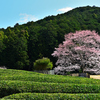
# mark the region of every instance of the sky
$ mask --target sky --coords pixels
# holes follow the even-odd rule
[[[94,6],[94,5],[98,7],[100,7],[100,0],[0,0],[0,28],[5,28],[5,29],[10,26],[10,27],[14,27],[15,24],[18,23],[21,25],[22,24],[24,24],[30,21],[34,21],[34,22],[38,20],[42,19],[48,16],[55,15],[67,12],[77,7],[90,6]]]

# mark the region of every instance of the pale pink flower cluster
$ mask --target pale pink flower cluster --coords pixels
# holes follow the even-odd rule
[[[74,64],[78,64],[82,67],[80,68],[84,68],[86,63],[91,56],[95,56],[98,53],[100,53],[100,36],[94,31],[86,30],[82,30],[84,31],[77,31],[74,33],[70,33],[65,35],[65,42],[64,40],[62,45],[61,43],[58,48],[55,48],[55,50],[53,54],[51,54],[53,55],[51,56],[58,57],[58,60],[56,64],[61,66],[65,65],[63,66],[67,67],[68,63]],[[63,59],[65,61],[60,61]]]

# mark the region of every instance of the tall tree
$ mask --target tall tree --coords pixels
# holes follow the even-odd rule
[[[4,42],[6,46],[6,50],[5,48],[3,55],[5,59],[4,61],[5,61],[4,65],[5,64],[7,68],[18,69],[28,69],[29,61],[28,55],[27,52],[28,51],[27,46],[27,40],[29,36],[27,31],[23,30],[19,31],[21,30],[16,29],[16,33],[13,29],[12,31],[11,28],[7,28],[7,31],[6,29],[5,34],[7,37]]]
[[[0,66],[4,66],[5,64],[5,60],[4,51],[6,48],[6,46],[4,42],[7,37],[2,30],[1,32],[0,30]]]
[[[15,43],[16,48],[15,46],[16,52],[17,56],[16,54],[17,58],[16,63],[13,65],[17,67],[16,68],[20,69],[24,69],[28,70],[29,68],[28,69],[29,65],[29,59],[27,51],[28,53],[28,46],[27,48],[28,45],[27,40],[29,36],[27,31],[25,30],[21,30],[18,34],[17,32],[16,45]]]
[[[0,51],[1,53],[3,49],[4,50],[6,46],[5,47],[4,41],[6,37],[7,39],[6,34],[5,36],[3,31],[0,31]]]
[[[68,66],[77,64],[80,65],[82,72],[84,72],[85,67],[88,67],[85,65],[88,65],[87,61],[88,61],[90,57],[95,56],[99,57],[100,58],[99,56],[100,52],[100,36],[94,31],[86,30],[82,30],[84,31],[76,31],[76,33],[70,33],[65,35],[65,40],[62,45],[61,43],[58,48],[55,48],[55,50],[53,54],[52,55],[52,56],[57,57],[58,57],[58,59],[56,63],[56,65],[61,66],[67,67]]]

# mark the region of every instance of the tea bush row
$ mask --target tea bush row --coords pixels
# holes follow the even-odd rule
[[[33,72],[26,71],[20,70],[16,70],[8,69],[4,70],[6,69],[0,69],[0,80],[15,80],[28,81],[41,82],[45,82],[60,83],[78,83],[83,84],[81,83],[85,84],[83,83],[88,84],[100,84],[100,80],[95,80],[94,82],[94,79],[85,78],[77,77],[68,76],[56,75],[52,75],[44,74]]]
[[[38,74],[39,75],[41,73],[38,73],[30,71],[21,70],[11,69],[0,69],[0,75],[4,76],[11,75],[24,75],[24,74],[29,75],[33,75],[36,74],[34,75]]]
[[[56,76],[58,77],[53,77],[53,75],[44,75],[46,76],[38,75],[28,76],[25,74],[21,76],[20,75],[16,75],[12,76],[11,75],[5,76],[0,76],[0,80],[15,80],[28,81],[41,82],[56,83],[68,83],[83,84],[100,84],[100,80],[93,79],[87,78],[76,77],[68,76],[64,77],[58,76],[60,77]]]
[[[15,94],[8,96],[7,96],[1,99],[2,100],[10,99],[21,100],[25,99],[26,100],[100,100],[100,93],[96,94],[97,93],[93,94],[95,93],[91,94],[72,94],[58,93],[17,93],[19,94]]]
[[[0,97],[2,97],[12,94],[19,93],[28,92],[43,93],[100,93],[100,85],[94,84],[74,84],[58,83],[53,83],[39,82],[23,81],[0,81]]]
[[[45,74],[34,72],[21,70],[7,69],[0,69],[0,80],[15,80],[28,81],[41,82],[45,82],[60,83],[78,83],[83,84],[81,83],[85,84],[83,83],[88,84],[100,84],[100,80],[98,80],[94,79],[96,80],[88,78],[74,77],[70,76],[56,75],[51,75]]]

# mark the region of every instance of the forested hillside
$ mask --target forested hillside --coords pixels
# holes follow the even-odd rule
[[[77,30],[87,30],[85,29],[92,30],[96,30],[100,35],[100,7],[94,7],[96,6],[91,7],[89,6],[85,6],[87,7],[82,7],[76,8],[66,13],[57,15],[58,16],[49,16],[37,21],[38,22],[29,22],[20,26],[18,23],[12,28],[13,27],[9,27],[6,29],[0,29],[0,66],[6,66],[7,68],[18,69],[32,70],[33,64],[34,61],[40,58],[44,57],[48,57],[54,64],[55,62],[57,60],[50,55],[53,53],[55,47],[57,47],[60,42],[61,44],[64,39],[64,34],[71,33],[69,32],[74,32]]]

